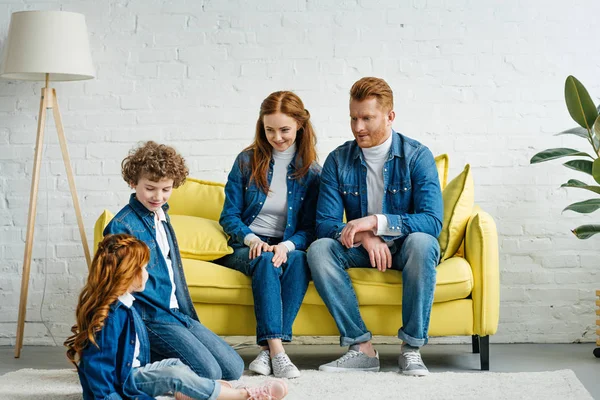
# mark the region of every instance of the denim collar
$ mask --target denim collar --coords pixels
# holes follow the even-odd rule
[[[150,211],[140,202],[139,202],[135,196],[135,192],[130,195],[129,206],[141,217],[147,217],[149,216],[154,217],[154,213]],[[167,210],[168,212],[169,207],[168,203],[165,203],[162,207],[166,214]]]
[[[392,143],[390,151],[390,155],[387,160],[389,160],[394,157],[398,157],[400,158],[404,157],[404,153],[402,143],[401,134],[392,129],[391,136],[392,134]],[[352,159],[360,158],[361,161],[364,162],[364,157],[360,147],[358,145],[354,139],[353,148],[353,152]]]

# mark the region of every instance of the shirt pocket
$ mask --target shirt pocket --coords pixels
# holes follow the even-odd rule
[[[412,195],[411,180],[405,180],[398,183],[388,185],[386,192],[386,204],[389,208],[383,212],[391,214],[398,214],[410,212],[412,207]]]
[[[351,210],[360,214],[361,207],[360,206],[360,190],[358,185],[343,184],[339,186],[339,192],[343,200],[344,206],[346,210]]]

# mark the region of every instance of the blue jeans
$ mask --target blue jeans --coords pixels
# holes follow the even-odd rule
[[[179,359],[201,377],[216,380],[220,379],[227,380],[238,380],[244,371],[244,362],[234,349],[217,335],[197,321],[186,316],[175,310],[185,320],[186,324],[145,321],[149,337],[151,353],[151,361],[159,361],[164,359],[175,358]]]
[[[258,257],[252,260],[249,259],[249,247],[244,246],[234,249],[234,253],[221,258],[216,262],[226,267],[239,271],[252,278],[252,286],[257,327],[256,335],[258,345],[267,345],[267,339],[281,339],[285,342],[290,342],[292,338],[292,326],[304,298],[310,278],[305,251],[293,250],[287,254],[287,261],[277,268],[272,264],[273,252],[264,252]]]
[[[358,302],[347,269],[354,267],[371,268],[368,253],[362,246],[346,249],[338,240],[324,238],[313,242],[308,251],[308,261],[314,283],[317,290],[334,319],[341,334],[340,345],[347,346],[372,340],[372,333],[368,331],[360,314]],[[419,232],[408,235],[404,241],[398,240],[390,249],[392,256],[392,269],[402,271],[403,284],[402,305],[402,326],[398,331],[398,337],[411,346],[419,347],[427,344],[429,321],[436,281],[436,269],[439,259],[440,251],[437,239],[429,234]]]
[[[147,394],[152,397],[155,397],[176,392],[180,392],[192,398],[200,400],[211,400],[215,399],[219,396],[221,389],[220,383],[213,380],[200,377],[178,359],[164,359],[164,360],[152,363],[133,369],[132,373],[135,384],[138,390]]]

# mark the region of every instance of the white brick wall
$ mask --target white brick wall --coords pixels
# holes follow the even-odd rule
[[[568,229],[600,218],[560,212],[568,203],[593,197],[586,193],[558,188],[569,178],[583,178],[559,165],[529,166],[529,158],[540,149],[564,145],[585,148],[585,142],[552,134],[573,126],[563,102],[563,81],[569,73],[577,76],[597,99],[600,95],[600,55],[595,48],[600,32],[594,16],[600,13],[598,0],[579,0],[569,3],[538,0],[493,2],[468,0],[369,1],[365,0],[264,0],[257,2],[234,0],[114,0],[106,1],[0,0],[0,44],[5,38],[12,11],[43,9],[77,11],[86,15],[97,76],[96,80],[56,84],[89,241],[95,219],[105,207],[115,212],[127,201],[128,189],[120,177],[119,163],[135,142],[151,139],[175,145],[188,161],[192,176],[223,182],[236,153],[250,142],[260,101],[273,90],[294,89],[303,99],[317,127],[321,162],[331,149],[351,137],[347,115],[348,91],[353,82],[366,74],[384,77],[395,91],[397,119],[394,128],[429,145],[433,152],[450,154],[452,179],[468,161],[473,166],[477,202],[494,216],[500,233],[502,298],[500,330],[494,340],[504,342],[558,342],[591,341],[594,333],[594,289],[600,288],[598,261],[599,236],[582,242],[571,235]],[[25,344],[53,344],[39,318],[43,289],[47,289],[41,312],[60,344],[68,334],[78,292],[85,278],[86,268],[56,135],[50,118],[40,189]],[[37,113],[41,83],[0,81],[0,341],[0,345],[14,343]]]

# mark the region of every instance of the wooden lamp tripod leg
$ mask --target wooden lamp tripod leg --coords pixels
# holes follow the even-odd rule
[[[88,268],[89,269],[91,262],[91,258],[87,240],[77,193],[75,183],[74,176],[69,155],[60,112],[55,89],[52,89],[52,102],[53,114],[56,126],[62,154],[66,170],[68,181],[73,202],[80,234]]]
[[[26,311],[28,290],[32,252],[38,193],[41,162],[46,115],[47,89],[42,89],[38,122],[37,134],[34,161],[34,165],[30,195],[27,227],[26,242],[25,246],[19,308],[15,352],[15,358],[19,358],[22,346],[24,333],[24,326]]]

